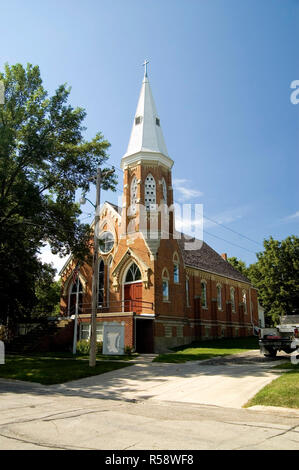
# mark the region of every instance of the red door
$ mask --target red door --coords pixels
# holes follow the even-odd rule
[[[124,289],[124,311],[128,312],[129,311],[133,311],[137,313],[141,313],[142,309],[142,282],[139,283],[125,284]]]

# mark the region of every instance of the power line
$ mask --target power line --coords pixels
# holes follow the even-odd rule
[[[235,243],[213,234],[205,230],[203,230],[204,233],[218,239],[230,244],[230,245],[235,246],[246,251],[255,254],[257,253],[249,249],[239,245]],[[34,223],[25,220],[25,221],[20,222],[30,225],[44,228],[44,225]],[[88,216],[81,219],[82,221],[90,218],[93,215],[90,213],[84,213],[89,215],[86,215]],[[134,248],[134,250],[147,254],[149,253],[147,251]],[[74,233],[73,230],[65,230],[65,231],[70,233]],[[249,237],[243,236],[247,239]],[[231,231],[235,232],[235,231],[231,229]],[[117,189],[120,191],[118,188]],[[221,225],[223,224],[218,224]]]
[[[203,232],[211,236],[226,242],[227,243],[228,243],[244,250],[248,251],[248,252],[256,254],[257,253],[251,250],[234,243],[224,239],[220,237],[210,233],[204,230],[203,231]]]
[[[225,228],[226,229],[231,231],[232,232],[237,234],[242,237],[259,245],[260,247],[261,243],[262,242],[257,242],[257,241],[246,236],[237,231],[230,228],[221,223],[214,220],[205,215],[204,214],[204,218],[205,218],[216,224]]]
[[[233,233],[237,234],[237,235],[246,239],[260,246],[261,246],[262,243],[255,240],[221,223],[212,219],[206,215],[204,215],[204,218],[232,232]],[[113,165],[106,163],[109,166],[114,168],[118,170],[119,172],[124,173],[124,171],[120,168],[115,165]],[[117,187],[115,189],[121,193],[122,194],[123,194],[123,190]],[[232,242],[230,242],[224,239],[222,239],[222,240],[232,244]],[[240,248],[251,251],[247,249],[239,246]],[[216,238],[221,238],[215,236],[215,239]],[[211,234],[209,235],[214,236],[214,235]],[[235,246],[238,246],[238,245],[235,244]],[[205,233],[210,234],[208,232]],[[253,251],[250,252],[254,253]],[[175,201],[175,202],[179,203],[176,201]]]
[[[224,225],[211,219],[205,215],[204,218],[205,218],[215,223],[216,224],[221,226],[232,232],[237,234],[242,237],[259,245],[260,247],[261,243],[258,242],[228,227],[227,227]],[[205,230],[203,230],[203,232],[213,237],[217,238],[230,244],[237,247],[247,251],[251,253],[256,254],[254,251],[239,245],[233,242],[227,240],[218,236],[212,234]],[[116,187],[115,189],[121,193],[123,193],[123,192],[120,188]]]
[[[203,217],[220,226],[250,241],[255,243],[260,246],[261,246],[261,242],[259,242],[235,230],[230,228],[223,224],[212,219],[206,215],[203,216]],[[120,188],[116,187],[115,189],[121,193],[123,193],[123,192]],[[178,203],[177,201],[174,202]],[[207,231],[206,233],[208,233]]]
[[[204,213],[203,218],[208,220],[230,231],[250,241],[255,243],[260,246],[261,244],[261,242],[257,242],[256,240],[252,239],[245,235],[221,223],[212,219],[205,214]],[[179,204],[179,202],[175,201],[175,202]]]
[[[110,164],[106,162],[105,161],[105,165],[109,165],[108,166],[117,170],[122,173],[124,173],[124,171],[120,168],[114,164]]]

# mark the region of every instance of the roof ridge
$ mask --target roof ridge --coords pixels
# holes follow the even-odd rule
[[[227,261],[222,258],[222,256],[207,243],[203,240],[200,240],[195,237],[180,232],[182,237],[181,239],[178,239],[178,244],[182,254],[185,264],[198,269],[206,270],[225,277],[230,277],[234,279],[242,282],[246,282],[252,284],[250,280]],[[185,250],[183,246],[182,247],[184,237],[185,238],[190,240],[194,239],[202,242],[201,248],[194,250]],[[214,263],[211,259],[211,251],[214,257]],[[204,247],[207,251],[202,251]],[[201,258],[196,260],[196,256]]]

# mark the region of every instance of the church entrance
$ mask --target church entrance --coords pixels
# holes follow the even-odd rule
[[[136,318],[135,329],[136,327],[136,351],[139,353],[145,353],[149,354],[154,352],[154,337],[153,320],[146,319],[140,318]]]
[[[133,263],[128,270],[125,278],[124,289],[124,312],[130,312],[141,313],[142,309],[142,288],[141,273],[137,265]]]
[[[133,311],[136,313],[141,313],[142,309],[142,282],[137,282],[139,283],[125,284],[124,289],[124,302],[125,312]]]

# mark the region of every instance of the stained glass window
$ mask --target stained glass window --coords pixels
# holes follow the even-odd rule
[[[136,264],[134,263],[133,263],[127,273],[125,282],[134,282],[140,280],[141,280],[141,274],[140,270]]]
[[[107,231],[105,232],[103,232],[99,237],[99,243],[100,251],[103,253],[107,253],[112,250],[114,243],[114,238],[112,233]]]

